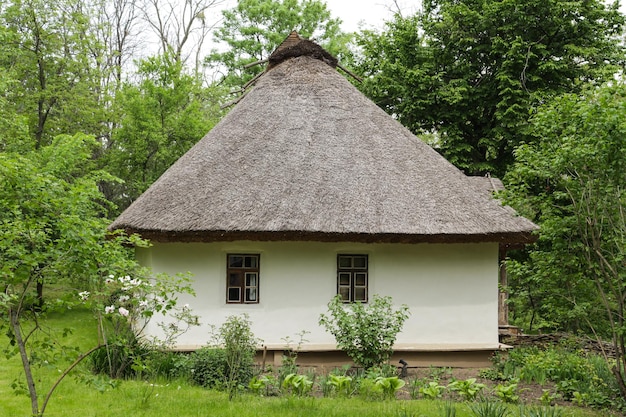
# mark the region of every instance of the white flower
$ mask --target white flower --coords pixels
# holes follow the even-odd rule
[[[89,297],[90,293],[87,291],[83,291],[78,294],[82,301],[86,301]]]
[[[183,305],[182,310],[185,312],[189,311],[190,307],[188,303],[187,303]]]
[[[115,307],[114,305],[110,305],[105,307],[105,314],[110,314],[114,312],[115,311]]]
[[[127,301],[131,298],[127,295],[123,295],[119,297],[119,303],[120,301],[122,303]]]
[[[108,284],[106,285],[113,283],[115,281],[113,276],[111,274],[109,277],[105,279],[105,284]]]
[[[142,308],[148,307],[148,303],[149,304],[147,300],[141,300],[139,303],[139,307]]]
[[[125,309],[124,307],[120,307],[118,310],[119,314],[125,317],[127,317],[129,314],[129,310]]]

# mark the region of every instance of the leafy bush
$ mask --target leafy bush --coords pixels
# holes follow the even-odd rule
[[[339,294],[328,303],[328,313],[320,316],[319,323],[335,337],[338,347],[345,352],[354,362],[358,366],[368,369],[382,364],[388,360],[393,352],[393,346],[397,336],[409,315],[408,306],[403,305],[394,311],[391,297],[373,296],[371,302],[367,304],[359,303],[344,304]]]
[[[131,332],[125,337],[110,336],[108,344],[92,353],[90,356],[92,372],[109,376],[111,378],[131,378],[136,376],[139,370],[138,365],[151,353],[151,348],[137,339]]]
[[[577,351],[570,351],[561,347],[553,347],[542,349],[535,347],[522,347],[511,350],[506,358],[499,355],[493,359],[494,366],[489,372],[483,371],[480,376],[493,376],[500,380],[532,382],[543,384],[549,381],[553,382],[559,396],[568,401],[573,400],[580,404],[600,408],[620,408],[624,407],[617,384],[608,364],[603,358],[593,355],[584,355]],[[557,396],[546,391],[540,400],[547,405]]]
[[[189,354],[180,352],[168,351],[153,350],[150,354],[147,360],[149,370],[152,377],[162,377],[168,379],[182,378],[187,379],[187,372],[189,368]]]
[[[192,353],[187,364],[189,368],[189,377],[192,382],[200,386],[208,388],[223,388],[226,378],[229,373],[225,350],[220,348],[208,347],[204,347]]]
[[[251,330],[251,323],[247,314],[240,316],[229,316],[219,329],[217,341],[220,341],[224,349],[226,362],[227,363],[225,384],[231,398],[236,390],[241,386],[245,386],[252,377],[253,373],[254,359],[258,342]]]

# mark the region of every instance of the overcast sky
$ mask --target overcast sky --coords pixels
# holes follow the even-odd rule
[[[421,4],[421,0],[396,0],[395,2],[391,0],[326,0],[326,4],[331,11],[333,17],[338,17],[343,21],[342,28],[344,32],[351,32],[359,29],[359,24],[363,23],[366,28],[372,28],[382,29],[384,20],[389,20],[393,13],[393,11],[397,11],[396,2],[403,15],[410,15],[418,11]]]

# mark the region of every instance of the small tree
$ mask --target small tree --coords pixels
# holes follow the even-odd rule
[[[398,309],[394,310],[391,297],[374,295],[370,304],[359,303],[343,304],[342,296],[338,295],[328,303],[328,313],[320,316],[319,323],[336,338],[338,347],[345,352],[354,362],[357,366],[361,366],[367,369],[381,365],[389,359],[393,352],[393,348],[397,335],[401,330],[404,323],[409,316],[408,306],[402,304]]]
[[[78,293],[83,302],[89,300],[99,313],[101,336],[111,331],[107,324],[118,324],[120,328],[135,330],[135,339],[141,329],[138,325],[159,312],[173,314],[179,318],[193,317],[184,310],[179,317],[174,310],[177,302],[176,295],[188,288],[187,282],[163,278],[154,280],[133,259],[131,245],[147,243],[135,237],[108,236],[106,230],[108,222],[105,217],[107,206],[98,186],[102,181],[115,180],[112,176],[92,168],[92,152],[96,145],[95,139],[84,135],[58,136],[52,144],[27,153],[0,152],[0,284],[0,330],[10,338],[6,356],[18,355],[21,360],[25,375],[13,384],[29,394],[31,402],[31,416],[43,416],[50,399],[59,383],[85,358],[106,344],[106,340],[80,355],[76,346],[63,346],[56,332],[45,326],[46,313],[72,308],[76,301],[62,297],[45,299],[41,290],[45,286],[64,294]],[[72,361],[50,387],[42,387],[36,374],[38,368],[53,365],[65,366],[58,361],[69,357]]]
[[[224,349],[227,365],[227,371],[225,377],[225,386],[229,394],[229,399],[232,400],[240,385],[249,381],[252,377],[252,367],[257,348],[259,341],[254,335],[251,329],[251,322],[247,313],[240,316],[229,316],[214,334],[214,343],[219,347]]]

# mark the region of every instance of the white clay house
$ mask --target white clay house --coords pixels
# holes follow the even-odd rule
[[[299,361],[335,363],[348,360],[336,351],[334,338],[317,323],[331,298],[339,293],[348,302],[366,302],[375,294],[391,296],[396,304],[408,304],[411,314],[396,342],[396,353],[414,365],[463,365],[475,361],[485,361],[489,353],[499,348],[499,263],[505,248],[530,242],[537,227],[492,197],[492,179],[468,177],[363,95],[336,70],[336,60],[317,45],[292,33],[271,57],[266,70],[253,87],[219,124],[172,166],[110,226],[150,239],[154,246],[136,251],[141,262],[158,273],[192,272],[197,296],[186,300],[204,324],[220,325],[228,316],[248,313],[256,336],[263,340],[267,362],[278,361],[287,337],[296,341],[298,332],[307,331]],[[208,327],[200,325],[178,339],[178,349],[195,349],[208,343]]]

